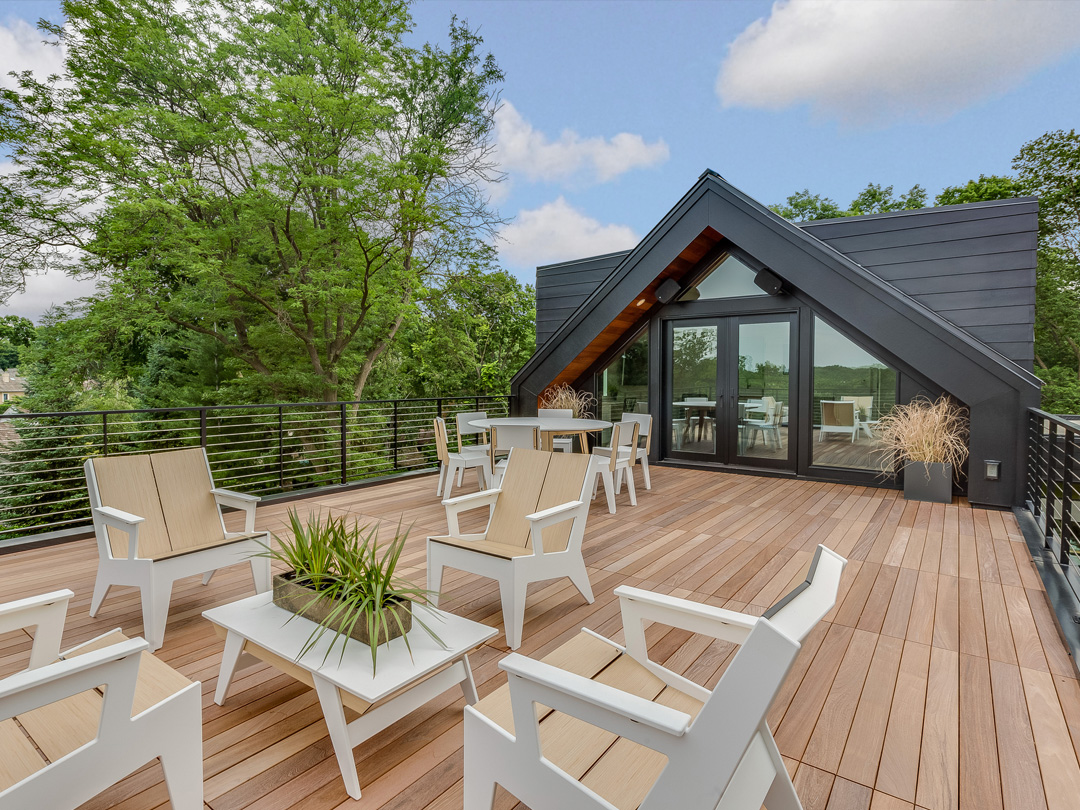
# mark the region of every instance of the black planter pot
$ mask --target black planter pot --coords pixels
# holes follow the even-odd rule
[[[905,499],[910,500],[949,504],[952,500],[952,465],[936,463],[909,462],[904,469],[904,491]]]

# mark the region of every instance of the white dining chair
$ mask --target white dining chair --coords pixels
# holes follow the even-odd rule
[[[592,498],[596,497],[600,480],[603,480],[609,513],[616,514],[615,496],[620,492],[624,471],[631,504],[636,507],[636,493],[632,470],[638,455],[630,450],[636,447],[640,424],[637,420],[628,420],[613,424],[611,442],[608,447],[594,447],[591,455],[607,458],[609,462],[599,465],[595,470]]]
[[[436,495],[440,497],[450,497],[456,475],[460,487],[465,469],[476,469],[480,489],[487,489],[492,478],[489,453],[486,449],[473,446],[465,446],[461,452],[450,452],[445,420],[441,417],[435,417],[434,422],[437,454],[440,464],[440,469]]]
[[[491,484],[492,488],[499,488],[507,466],[507,458],[498,459],[499,454],[509,454],[513,448],[538,449],[538,429],[532,426],[512,425],[494,425],[491,430],[490,459],[490,468],[492,472]]]
[[[552,436],[552,450],[567,452],[573,452],[573,435],[569,436]],[[567,418],[573,418],[573,409],[562,409],[538,408],[538,417]]]

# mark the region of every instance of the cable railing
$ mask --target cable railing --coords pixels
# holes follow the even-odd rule
[[[456,413],[485,410],[492,417],[509,415],[509,396],[483,396],[337,402],[243,405],[49,413],[0,413],[0,548],[34,536],[46,537],[91,527],[91,515],[82,464],[89,458],[204,446],[217,486],[259,495],[294,493],[321,487],[348,485],[368,479],[437,466],[433,426],[435,416],[445,417],[451,443],[456,444]]]
[[[1025,499],[1027,508],[1044,536],[1046,545],[1060,565],[1073,591],[1080,597],[1080,423],[1073,418],[1055,415],[1036,409],[1029,409],[1027,440],[1028,444]]]

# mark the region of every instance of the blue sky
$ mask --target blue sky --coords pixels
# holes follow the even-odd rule
[[[506,74],[496,132],[497,147],[507,178],[492,190],[498,210],[509,222],[499,249],[503,265],[530,283],[537,265],[634,246],[708,167],[763,203],[774,203],[805,187],[846,205],[870,180],[904,191],[917,183],[934,193],[982,174],[1007,173],[1020,145],[1050,130],[1076,128],[1080,97],[1080,3],[1073,0],[880,0],[784,0],[774,3],[757,0],[429,0],[414,5],[415,41],[443,41],[453,13],[477,28]],[[0,73],[40,64],[24,22],[59,15],[59,3],[0,0]],[[48,304],[89,290],[66,279],[40,279],[3,309],[36,318]]]

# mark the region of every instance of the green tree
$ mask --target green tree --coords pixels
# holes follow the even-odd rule
[[[30,345],[35,335],[35,329],[33,323],[27,319],[16,315],[8,315],[0,317],[0,368],[7,369],[18,365],[20,354],[20,348]]]
[[[3,270],[10,290],[27,273],[63,263],[68,270],[101,274],[109,299],[147,336],[178,329],[215,342],[244,370],[236,375],[256,398],[360,397],[373,365],[403,323],[404,314],[433,272],[477,256],[497,221],[481,190],[483,181],[496,179],[488,157],[499,70],[493,59],[480,53],[481,39],[463,25],[452,22],[449,48],[406,48],[401,38],[411,25],[406,4],[397,0],[291,0],[272,6],[247,0],[195,0],[181,9],[167,0],[134,0],[124,4],[66,0],[67,25],[44,27],[66,50],[65,77],[41,82],[23,73],[17,90],[0,95],[0,139],[12,145],[16,169],[0,198],[0,232],[24,234]],[[73,259],[58,247],[78,248]]]
[[[1050,132],[1023,145],[1013,164],[1024,192],[1039,197],[1041,247],[1051,246],[1067,251],[1073,263],[1080,265],[1080,137],[1075,130],[1059,131]]]
[[[897,198],[892,185],[884,187],[878,184],[868,183],[867,187],[853,200],[847,209],[841,209],[832,199],[810,192],[808,188],[789,196],[784,203],[769,206],[774,212],[793,222],[845,217],[912,209],[925,208],[927,197],[926,190],[917,184]]]
[[[778,204],[769,206],[771,210],[788,220],[795,222],[835,218],[846,215],[833,200],[824,196],[811,193],[807,188],[788,197],[784,204]]]
[[[1013,177],[980,174],[979,179],[968,181],[965,185],[945,187],[935,198],[935,205],[942,206],[1014,198],[1023,196],[1023,190],[1019,181]]]

